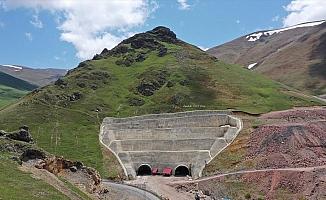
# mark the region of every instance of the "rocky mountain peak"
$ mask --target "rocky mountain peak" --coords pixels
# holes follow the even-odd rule
[[[100,59],[105,58],[108,56],[123,55],[127,53],[128,52],[132,52],[136,49],[142,49],[157,50],[159,56],[163,56],[166,54],[167,50],[161,42],[171,43],[175,44],[178,43],[182,43],[182,41],[178,39],[177,38],[175,33],[168,28],[163,26],[158,26],[152,30],[142,33],[136,34],[133,36],[129,38],[124,40],[119,44],[115,47],[113,49],[109,50],[105,48],[100,54],[96,54],[93,59],[97,60]],[[140,58],[138,58],[142,60],[144,59]],[[142,56],[144,55],[139,55]]]
[[[176,39],[176,34],[168,28],[163,26],[159,26],[157,27],[152,30],[147,32],[148,33],[155,35],[156,37],[162,41],[167,42],[174,42],[172,43],[176,42],[177,38]]]

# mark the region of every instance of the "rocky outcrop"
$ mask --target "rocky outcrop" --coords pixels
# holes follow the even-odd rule
[[[8,138],[15,140],[26,142],[33,142],[32,136],[30,135],[29,130],[27,126],[22,126],[19,131],[17,131],[9,133],[5,133],[5,136]]]
[[[45,159],[46,157],[46,153],[44,151],[36,149],[30,148],[32,149],[29,149],[25,150],[21,156],[20,155],[20,160],[26,162],[30,160],[39,159]]]
[[[130,98],[129,97],[128,102],[130,106],[140,106],[144,105],[145,102],[143,102],[145,101],[139,98],[137,98],[133,97],[135,98]]]
[[[157,71],[152,71],[146,72],[139,77],[141,80],[140,84],[137,87],[137,92],[144,96],[149,96],[153,95],[155,91],[160,89],[167,81],[167,79],[169,75],[167,72],[168,71],[161,70]]]
[[[50,172],[56,175],[62,176],[70,182],[79,186],[81,186],[85,189],[90,193],[103,193],[103,189],[101,183],[101,177],[98,172],[94,169],[89,167],[84,166],[82,162],[76,161],[72,161],[62,158],[64,157],[59,157],[53,156],[55,157],[48,157],[42,160],[42,161],[35,165],[36,168],[41,169],[45,169]]]
[[[85,166],[80,162],[75,162],[65,159],[62,157],[50,157],[46,158],[37,165],[36,166],[36,167],[41,169],[45,169],[50,172],[57,175],[58,174],[62,171],[65,170],[69,169],[70,171],[70,168],[74,167],[78,170],[79,169],[81,169]]]
[[[152,30],[144,33],[135,34],[134,36],[122,41],[119,45],[110,50],[105,48],[100,54],[96,54],[93,58],[93,60],[97,60],[106,58],[109,56],[114,56],[118,57],[127,53],[130,54],[135,54],[136,50],[143,49],[152,51],[156,50],[158,51],[157,56],[161,57],[167,54],[167,48],[161,42],[172,43],[181,43],[181,41],[177,39],[176,34],[168,28],[162,26],[158,26]],[[121,65],[130,66],[134,61],[139,62],[143,61],[146,57],[144,51],[144,54],[138,54],[133,58],[124,56],[123,58],[118,60],[116,64]]]
[[[157,39],[158,39],[164,42],[175,43],[179,40],[176,38],[176,34],[168,28],[167,27],[159,26],[152,30],[147,32],[148,33],[155,35]]]

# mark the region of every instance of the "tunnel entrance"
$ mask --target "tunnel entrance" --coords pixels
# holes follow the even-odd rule
[[[137,175],[139,176],[143,176],[150,175],[152,174],[151,167],[147,164],[144,164],[140,165],[137,171]]]
[[[190,171],[189,171],[188,167],[181,165],[177,167],[176,166],[175,172],[175,176],[185,176],[190,175]]]

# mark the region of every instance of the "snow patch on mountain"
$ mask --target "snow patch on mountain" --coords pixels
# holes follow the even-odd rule
[[[23,68],[18,66],[12,65],[1,65],[3,66],[17,69],[22,70]]]
[[[12,68],[16,71],[19,71],[23,69],[23,68],[18,66],[12,65],[0,65],[2,66]]]
[[[307,27],[316,26],[321,24],[325,22],[326,20],[324,20],[320,21],[312,22],[300,24],[293,26],[285,28],[272,30],[268,31],[258,32],[251,34],[247,36],[246,35],[246,39],[250,42],[253,42],[260,39],[263,36],[270,36],[276,33],[281,33],[281,32],[297,28]]]
[[[257,63],[253,63],[247,66],[249,67],[246,68],[250,69],[257,65]]]

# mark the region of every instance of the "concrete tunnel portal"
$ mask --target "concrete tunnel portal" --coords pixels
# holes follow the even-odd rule
[[[201,177],[202,170],[219,152],[232,142],[242,128],[242,124],[241,120],[235,117],[228,111],[200,110],[202,111],[193,111],[174,113],[154,114],[123,118],[116,118],[108,117],[104,119],[102,124],[99,138],[101,143],[106,147],[116,156],[122,167],[126,176],[131,177],[146,175],[151,175],[153,169],[158,169],[160,173],[164,168],[169,168],[173,169],[172,174],[176,176],[191,176],[195,178]]]
[[[183,165],[180,165],[176,167],[174,171],[174,175],[177,176],[191,176],[191,175],[190,171],[188,167]]]
[[[140,176],[144,176],[153,174],[152,173],[152,169],[150,165],[146,164],[143,164],[139,166],[137,171],[137,175]]]

